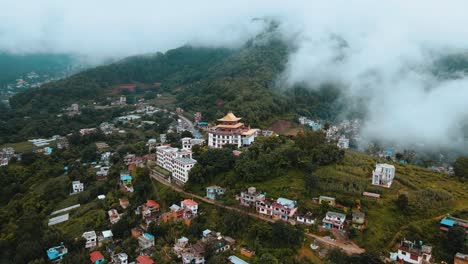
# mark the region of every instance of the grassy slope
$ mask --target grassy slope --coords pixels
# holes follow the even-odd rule
[[[271,197],[284,197],[298,200],[300,206],[317,209],[318,205],[313,203],[311,197],[316,197],[320,195],[326,195],[337,197],[339,203],[360,202],[363,210],[367,216],[367,229],[362,233],[358,234],[354,240],[369,251],[379,251],[390,250],[393,245],[392,241],[396,242],[403,237],[411,238],[415,235],[434,245],[437,256],[437,248],[438,220],[445,214],[468,209],[468,186],[450,176],[427,170],[421,167],[395,164],[396,168],[397,179],[390,189],[372,186],[370,182],[370,174],[377,160],[362,153],[348,151],[343,162],[339,164],[322,167],[316,172],[320,182],[331,178],[340,179],[354,183],[358,183],[354,192],[348,192],[337,190],[332,191],[335,187],[330,185],[326,186],[330,191],[314,190],[311,195],[305,193],[303,172],[296,170],[289,171],[286,175],[266,181],[252,184],[238,183],[229,187],[237,192],[246,187],[255,186],[257,190],[264,191]],[[423,215],[419,212],[404,213],[399,211],[394,202],[399,193],[407,193],[410,198],[417,192],[425,189],[430,189],[449,192],[453,196],[454,204],[448,208],[438,208],[425,211]],[[370,191],[382,193],[381,199],[377,201],[367,199],[362,197],[362,191]],[[225,176],[219,176],[220,184]],[[414,234],[415,228],[421,231]]]

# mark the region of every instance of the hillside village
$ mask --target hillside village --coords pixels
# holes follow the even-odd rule
[[[302,117],[296,119],[302,131],[296,136],[278,134],[272,130],[252,127],[232,112],[225,113],[212,120],[204,119],[203,112],[188,113],[179,107],[169,109],[141,98],[130,103],[124,94],[108,99],[106,105],[74,103],[57,115],[77,120],[89,108],[103,110],[116,109],[119,114],[95,127],[83,127],[66,135],[56,135],[49,138],[34,138],[22,143],[5,145],[0,152],[0,166],[6,167],[15,166],[43,156],[59,160],[71,150],[84,143],[89,146],[77,160],[64,159],[60,162],[63,166],[55,179],[67,194],[52,204],[53,211],[48,218],[47,229],[73,236],[74,241],[57,241],[43,252],[43,259],[55,263],[72,263],[69,256],[86,256],[88,263],[144,264],[157,263],[278,263],[278,257],[265,241],[253,243],[240,229],[229,229],[228,222],[250,219],[240,226],[264,224],[273,225],[273,231],[286,235],[291,247],[302,253],[291,252],[285,253],[292,262],[280,263],[323,263],[337,254],[360,256],[371,250],[377,261],[388,263],[440,263],[448,257],[437,241],[437,237],[452,237],[453,230],[462,229],[465,248],[468,242],[467,185],[451,189],[443,187],[437,191],[420,192],[419,188],[429,183],[410,178],[418,174],[446,181],[451,175],[431,172],[384,157],[364,158],[366,165],[354,162],[363,155],[353,150],[350,142],[358,140],[359,121],[353,120],[326,127],[318,122]],[[281,150],[281,156],[289,155],[288,148],[295,147],[308,158],[316,159],[318,166],[301,165],[312,175],[302,179],[302,172],[280,165],[276,170],[288,176],[262,175],[261,162],[254,159]],[[428,210],[406,218],[416,222],[422,221],[420,233],[415,232],[415,227],[402,224],[409,210]],[[457,263],[467,263],[468,257],[461,251],[450,256]],[[437,200],[432,206],[418,205],[413,199],[433,199]],[[380,217],[389,217],[398,211],[398,222]],[[249,169],[259,179],[237,178],[250,174]],[[219,222],[218,213],[234,218]],[[445,207],[454,201],[459,201],[454,210]],[[388,224],[392,226],[385,234],[378,231]],[[117,87],[124,90],[137,88],[128,84]],[[286,161],[276,159],[272,164],[282,164]],[[230,166],[234,161],[244,168]],[[158,94],[156,101],[167,95]],[[427,237],[431,240],[426,244],[423,237]]]

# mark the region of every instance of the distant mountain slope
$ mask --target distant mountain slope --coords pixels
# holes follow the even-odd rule
[[[184,47],[169,51],[165,54],[159,53],[153,55],[137,56],[128,58],[116,63],[91,69],[62,80],[44,85],[41,89],[31,90],[14,96],[10,101],[12,108],[30,114],[34,114],[37,110],[46,108],[50,112],[58,111],[63,106],[79,100],[88,100],[95,99],[105,94],[110,91],[112,85],[121,83],[138,82],[148,83],[155,82],[161,82],[165,83],[169,86],[177,85],[199,79],[210,65],[229,55],[231,51],[224,49],[211,49],[201,48]]]
[[[73,59],[72,57],[67,55],[45,54],[16,55],[0,53],[0,88],[9,83],[13,82],[21,76],[32,71],[42,74],[49,74],[55,72],[64,70],[72,63]]]
[[[236,50],[220,48],[203,48],[184,46],[164,53],[130,57],[119,62],[87,70],[65,79],[46,84],[37,89],[25,91],[10,98],[11,110],[0,115],[0,137],[10,137],[3,142],[27,138],[29,136],[47,136],[54,131],[65,131],[55,128],[69,122],[56,117],[62,108],[76,102],[87,104],[94,102],[105,102],[107,97],[119,95],[115,91],[116,85],[126,83],[146,84],[163,83],[157,90],[172,94],[176,99],[176,104],[188,112],[201,111],[206,121],[210,121],[230,110],[243,117],[245,122],[253,126],[266,127],[275,120],[282,119],[293,120],[299,114],[325,119],[333,119],[340,111],[341,105],[338,100],[339,90],[330,85],[318,90],[311,90],[300,86],[284,90],[277,81],[279,76],[286,66],[290,49],[288,45],[271,34],[265,34],[248,42],[242,47]],[[26,115],[35,122],[27,122]],[[40,127],[47,123],[48,129]]]

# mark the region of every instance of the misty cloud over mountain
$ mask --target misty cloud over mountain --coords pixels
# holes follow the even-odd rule
[[[464,54],[468,44],[468,17],[465,13],[468,7],[467,1],[326,1],[231,1],[208,1],[159,3],[155,1],[43,1],[39,2],[20,0],[1,4],[3,10],[8,10],[0,19],[0,51],[17,53],[46,52],[79,54],[95,60],[166,50],[186,44],[219,47],[238,47],[264,30],[265,24],[252,18],[270,17],[280,22],[279,31],[282,37],[291,44],[292,50],[286,70],[279,78],[285,80],[284,85],[306,84],[312,89],[325,82],[334,82],[343,87],[344,97],[351,101],[360,100],[366,102],[367,116],[361,137],[369,140],[380,139],[408,144],[414,143],[430,146],[462,147],[462,125],[468,114],[468,78],[461,73],[456,79],[442,79],[434,74],[433,65],[441,57],[451,54]]]

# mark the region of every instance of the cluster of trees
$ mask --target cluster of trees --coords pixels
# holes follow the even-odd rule
[[[468,157],[466,156],[461,156],[457,158],[453,165],[455,175],[461,179],[462,180],[468,180]]]
[[[228,171],[232,169],[235,163],[235,158],[233,155],[231,150],[225,148],[223,149],[209,149],[202,153],[197,159],[197,163],[190,172],[189,179],[189,185],[204,185],[213,181],[216,176],[224,172]]]
[[[255,140],[254,144],[247,149],[242,150],[242,154],[238,157],[233,156],[231,149],[227,148],[219,149],[209,149],[202,151],[197,157],[198,162],[190,172],[188,186],[192,190],[204,187],[208,184],[214,183],[231,186],[237,182],[259,182],[267,180],[287,174],[291,170],[299,169],[304,172],[306,185],[306,189],[310,191],[315,188],[321,185],[328,185],[329,183],[325,178],[322,182],[313,172],[319,167],[340,162],[344,157],[344,151],[340,150],[333,142],[328,142],[323,132],[306,131],[300,134],[292,140],[285,137],[259,137]],[[363,179],[362,184],[357,187],[357,192],[362,192],[366,184]],[[345,185],[358,186],[351,182],[348,182],[343,184]]]

